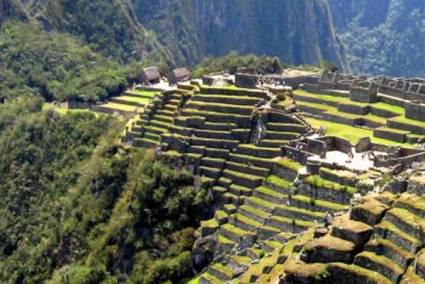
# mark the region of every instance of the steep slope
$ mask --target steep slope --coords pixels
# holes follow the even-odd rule
[[[197,0],[171,1],[133,0],[94,1],[83,0],[73,1],[68,0],[52,1],[31,0],[23,1],[30,15],[42,23],[45,29],[66,32],[79,37],[90,44],[95,50],[112,57],[126,61],[150,57],[154,61],[172,65],[195,64],[204,57],[222,55],[234,50],[244,53],[252,53],[278,56],[285,62],[293,64],[318,64],[323,60],[335,62],[343,68],[347,67],[342,49],[334,32],[327,2],[323,0],[317,1],[284,1],[272,0],[265,3],[259,0],[237,1],[203,1]]]
[[[97,51],[99,51],[108,56],[126,61],[133,59],[139,59],[147,57],[158,62],[171,56],[163,54],[154,34],[148,33],[138,22],[132,5],[125,0],[101,1],[75,0],[62,0],[58,1],[48,0],[34,0],[26,5],[31,16],[40,21],[45,29],[50,30],[65,32],[81,38],[92,46]]]
[[[12,19],[23,20],[27,20],[27,16],[22,6],[21,6],[19,1],[11,0],[1,0],[0,3],[0,24],[2,24],[5,20]]]
[[[425,71],[423,53],[425,46],[425,2],[420,0],[380,0],[376,1],[354,0],[329,0],[334,22],[337,32],[345,46],[350,66],[356,72],[379,74],[386,74],[398,76],[425,76]]]
[[[224,0],[212,1],[192,0],[193,14],[191,21],[198,27],[197,34],[204,55],[221,55],[235,49],[243,53],[250,53],[276,55],[286,62],[294,64],[318,63],[322,60],[332,61],[345,68],[346,66],[343,53],[333,30],[327,3],[323,1],[287,1],[269,0],[266,5],[261,0],[238,1],[230,1]]]

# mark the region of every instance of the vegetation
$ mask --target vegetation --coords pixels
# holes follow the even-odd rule
[[[58,114],[52,109],[43,110],[43,100],[37,97],[29,98],[24,96],[0,106],[0,169],[1,173],[0,194],[0,281],[21,282],[41,282],[51,278],[54,283],[97,283],[103,281],[112,283],[125,280],[142,283],[176,282],[192,274],[191,248],[194,240],[193,234],[201,219],[209,217],[209,198],[204,189],[194,191],[193,178],[187,171],[176,171],[154,161],[151,154],[138,151],[126,152],[118,149],[114,144],[125,122],[106,116],[97,116],[90,112],[70,112]]]
[[[57,100],[62,101],[70,99],[77,99],[94,102],[121,93],[129,82],[135,78],[139,65],[135,64],[125,67],[94,52],[89,48],[83,46],[77,41],[67,36],[55,33],[47,33],[32,25],[15,22],[4,23],[0,30],[0,61],[3,65],[0,69],[0,76],[1,80],[0,89],[1,98],[11,99],[21,95],[41,95],[48,101]]]
[[[204,59],[201,63],[194,68],[193,73],[193,77],[200,77],[203,75],[215,72],[227,71],[232,74],[236,73],[236,70],[241,67],[247,68],[252,70],[256,73],[280,73],[282,70],[282,65],[280,61],[277,57],[272,57],[264,56],[260,57],[253,55],[241,55],[235,51],[230,53],[225,56],[216,58],[208,58]]]

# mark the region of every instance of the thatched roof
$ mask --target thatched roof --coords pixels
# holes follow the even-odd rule
[[[144,68],[141,73],[140,76],[140,81],[145,83],[155,81],[160,80],[161,76],[159,70],[156,66],[151,66],[153,67]]]
[[[184,67],[181,68],[174,69],[170,74],[169,79],[169,81],[172,83],[176,83],[182,81],[187,81],[191,79],[191,71]]]

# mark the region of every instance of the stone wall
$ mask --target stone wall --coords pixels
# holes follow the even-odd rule
[[[422,104],[418,102],[410,102],[405,105],[405,108],[406,110],[405,114],[407,118],[421,121],[425,121],[425,104]]]

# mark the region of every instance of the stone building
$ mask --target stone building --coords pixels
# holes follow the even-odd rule
[[[170,84],[176,84],[179,82],[189,81],[191,78],[191,74],[190,70],[184,67],[175,69],[169,74],[168,79]]]
[[[365,82],[354,81],[350,89],[350,99],[354,101],[366,103],[374,103],[378,102],[378,86],[376,83],[367,81]]]

